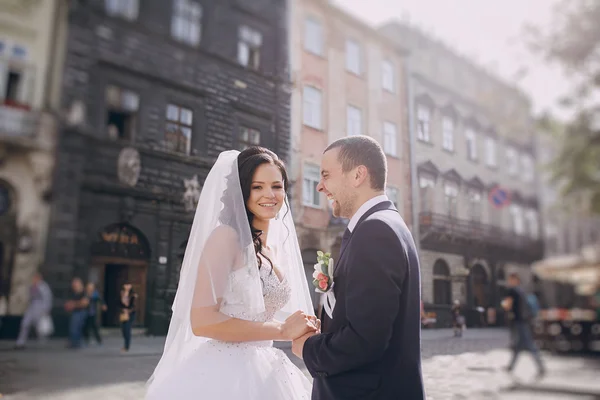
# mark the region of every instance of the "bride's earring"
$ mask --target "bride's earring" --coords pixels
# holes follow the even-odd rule
[[[279,220],[279,212],[278,212],[275,217],[275,220]]]

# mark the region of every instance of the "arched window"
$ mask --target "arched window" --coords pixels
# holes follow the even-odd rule
[[[443,304],[448,305],[452,303],[452,297],[450,275],[450,271],[448,266],[445,261],[440,259],[435,262],[433,269],[434,304]]]

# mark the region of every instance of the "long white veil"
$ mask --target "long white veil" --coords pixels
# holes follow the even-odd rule
[[[208,325],[225,321],[233,315],[243,315],[250,320],[264,312],[265,308],[258,265],[238,173],[238,151],[222,152],[206,178],[197,206],[180,273],[179,284],[172,308],[173,312],[162,357],[148,383],[149,387],[160,383],[181,363],[189,357],[204,343],[211,339],[195,336],[192,331],[190,314],[194,312],[195,322]],[[280,217],[271,221],[269,226],[268,245],[276,250],[273,262],[286,278],[292,289],[291,298],[275,318],[282,319],[299,309],[310,315],[314,313],[292,216],[286,202],[279,213]]]

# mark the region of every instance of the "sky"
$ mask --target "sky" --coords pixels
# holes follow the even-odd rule
[[[334,3],[370,24],[377,26],[391,19],[406,20],[437,38],[502,78],[517,84],[532,100],[534,113],[539,113],[544,110],[551,110],[558,118],[567,116],[557,104],[557,99],[568,90],[569,86],[559,66],[551,65],[531,54],[526,48],[523,27],[529,23],[543,28],[549,26],[552,20],[552,7],[558,0],[360,0],[334,0]],[[515,82],[516,73],[524,67],[528,68],[527,73],[521,80]]]

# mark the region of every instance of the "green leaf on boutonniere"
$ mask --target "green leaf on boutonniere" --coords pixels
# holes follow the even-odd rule
[[[324,275],[329,276],[328,265],[325,263],[324,262],[321,266],[322,270]]]

